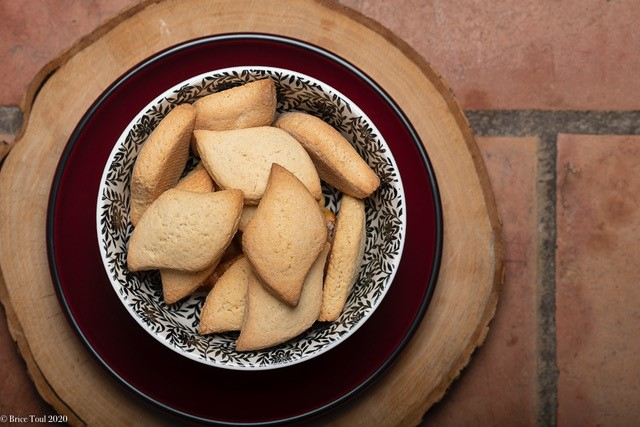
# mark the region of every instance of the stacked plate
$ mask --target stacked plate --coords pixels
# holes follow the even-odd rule
[[[79,123],[65,149],[53,183],[49,207],[47,233],[51,272],[62,307],[82,341],[105,368],[137,395],[173,413],[194,421],[227,424],[260,424],[307,418],[339,405],[375,380],[403,349],[425,313],[436,283],[442,243],[442,218],[436,181],[423,145],[397,104],[367,75],[332,53],[297,40],[261,34],[231,34],[197,39],[161,52],[133,68],[104,92]],[[236,352],[233,333],[198,336],[197,323],[203,297],[194,296],[169,306],[163,303],[157,274],[133,274],[126,270],[126,243],[132,228],[128,218],[128,182],[136,154],[153,127],[173,106],[233,86],[269,76],[276,82],[279,111],[302,110],[323,118],[343,133],[381,178],[381,188],[366,202],[367,240],[365,259],[357,282],[341,317],[336,322],[315,324],[309,331],[279,346],[256,352]],[[325,185],[326,206],[335,211],[339,206],[339,193]]]

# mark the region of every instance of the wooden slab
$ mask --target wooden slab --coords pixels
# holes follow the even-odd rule
[[[26,118],[24,127],[0,171],[0,297],[6,309],[9,325],[39,392],[57,411],[70,417],[70,424],[119,425],[133,421],[145,425],[171,422],[129,394],[93,360],[69,326],[55,295],[49,272],[45,242],[46,211],[51,182],[62,151],[75,125],[100,93],[130,67],[166,47],[204,35],[233,32],[262,32],[294,37],[324,47],[364,70],[399,104],[424,142],[439,181],[444,213],[444,249],[439,282],[428,313],[405,351],[381,379],[351,402],[326,415],[321,421],[338,425],[416,425],[431,406],[442,397],[486,335],[497,304],[503,273],[503,246],[497,213],[487,174],[467,122],[448,87],[426,61],[402,41],[375,22],[333,2],[313,0],[235,0],[227,1],[191,0],[170,0],[142,2],[90,35],[45,67],[29,88],[22,106]]]

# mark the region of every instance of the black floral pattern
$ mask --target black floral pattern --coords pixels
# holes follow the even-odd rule
[[[378,306],[389,287],[400,260],[405,232],[405,200],[401,181],[391,153],[382,137],[364,113],[341,94],[315,79],[287,70],[263,67],[239,68],[216,71],[198,76],[169,90],[154,101],[132,121],[116,144],[107,163],[99,191],[97,211],[97,229],[101,253],[109,279],[125,307],[141,325],[162,343],[192,359],[215,366],[236,369],[268,369],[300,362],[330,349],[357,329]],[[276,86],[279,112],[294,110],[307,112],[323,119],[339,130],[382,179],[380,187],[365,203],[367,237],[364,258],[357,281],[341,316],[336,322],[316,324],[300,336],[274,348],[252,352],[235,352],[237,332],[202,336],[196,333],[204,297],[193,296],[170,306],[164,303],[158,271],[135,273],[128,272],[126,260],[127,243],[133,229],[128,216],[130,200],[129,184],[134,163],[141,146],[162,118],[178,105],[192,102],[206,95],[267,77],[273,78]],[[336,213],[339,209],[341,194],[335,188],[322,184],[326,207]],[[187,169],[193,167],[198,160],[191,157]]]

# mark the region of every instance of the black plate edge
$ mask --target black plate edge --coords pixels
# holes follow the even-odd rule
[[[368,387],[388,369],[407,345],[423,319],[434,293],[440,270],[443,242],[443,215],[439,188],[431,161],[422,142],[415,129],[397,103],[378,84],[359,68],[335,54],[327,50],[305,41],[273,34],[242,32],[205,36],[180,43],[161,51],[136,65],[119,78],[106,89],[89,108],[73,131],[63,151],[52,181],[47,211],[46,232],[46,244],[49,267],[57,297],[71,326],[94,358],[128,390],[146,402],[171,414],[179,416],[192,422],[224,426],[243,426],[276,425],[297,422],[316,417],[347,402]],[[436,234],[433,264],[427,286],[427,292],[412,325],[394,351],[381,366],[357,387],[331,403],[304,414],[289,418],[261,423],[242,423],[224,422],[198,417],[172,408],[146,395],[115,372],[90,344],[70,312],[70,308],[62,291],[55,257],[53,241],[53,230],[54,214],[59,184],[67,163],[79,136],[86,123],[91,119],[100,105],[121,85],[143,68],[177,51],[193,46],[220,40],[246,39],[248,38],[287,43],[313,51],[338,63],[362,79],[388,103],[409,131],[419,153],[428,175],[436,219]]]

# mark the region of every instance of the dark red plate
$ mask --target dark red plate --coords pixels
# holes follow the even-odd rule
[[[140,397],[173,414],[192,421],[225,424],[259,424],[291,421],[318,415],[352,397],[381,375],[406,345],[425,313],[435,287],[440,263],[442,240],[442,214],[435,176],[420,139],[396,103],[364,73],[332,53],[301,41],[266,34],[225,34],[193,40],[161,52],[133,68],[105,91],[80,121],[65,148],[55,175],[50,196],[47,229],[47,244],[51,273],[59,300],[77,334],[96,359],[127,388]],[[195,75],[222,68],[241,65],[281,67],[307,74],[332,86],[356,103],[375,124],[389,145],[399,167],[406,195],[407,231],[403,257],[393,283],[383,301],[371,318],[352,336],[331,351],[303,363],[280,369],[254,372],[222,369],[201,364],[183,357],[163,346],[139,326],[122,305],[109,282],[100,257],[96,234],[96,203],[99,183],[106,160],[120,134],[139,111],[164,90]]]

